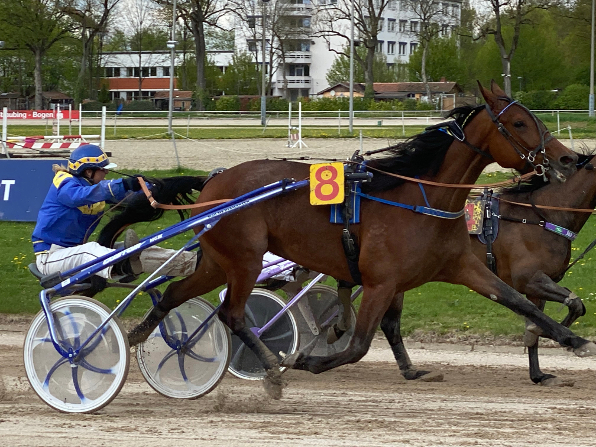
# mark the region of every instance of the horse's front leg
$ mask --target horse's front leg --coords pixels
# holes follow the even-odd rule
[[[400,327],[401,317],[403,308],[404,293],[396,294],[381,321],[381,327],[389,343],[402,375],[407,380],[421,379],[423,381],[430,381],[437,382],[443,380],[443,374],[424,370],[419,370],[414,367],[405,348],[401,334]]]
[[[532,296],[542,300],[562,303],[568,307],[568,314],[561,323],[563,326],[568,327],[581,316],[585,315],[586,311],[585,307],[580,297],[566,288],[559,285],[543,272],[538,270],[533,276],[527,284],[525,288],[525,292],[528,297]],[[542,335],[540,328],[536,325],[531,323],[526,325],[526,337],[532,338],[528,333],[532,334],[536,337]]]
[[[360,308],[358,312],[354,334],[345,350],[326,357],[312,356],[302,352],[298,352],[286,357],[282,363],[283,366],[306,370],[316,374],[326,371],[345,364],[356,363],[367,353],[375,333],[396,292],[395,284],[386,283],[370,286],[365,283],[363,296]]]
[[[536,305],[528,300],[518,292],[497,277],[475,257],[470,253],[463,256],[455,267],[449,281],[466,286],[486,297],[510,309],[521,316],[525,317],[540,328],[545,336],[553,339],[563,346],[571,348],[577,356],[583,357],[596,355],[596,344],[576,335],[570,330],[552,319],[539,310]]]

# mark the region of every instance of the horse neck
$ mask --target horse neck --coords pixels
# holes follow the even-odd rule
[[[596,205],[596,171],[592,170],[581,169],[562,184],[552,184],[534,192],[533,199],[535,204],[540,205],[581,209],[593,209]],[[576,232],[580,230],[586,222],[590,215],[589,213],[581,212],[572,212],[548,210],[544,210],[542,214],[554,223],[560,224]]]

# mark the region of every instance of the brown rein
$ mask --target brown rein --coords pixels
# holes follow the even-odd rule
[[[232,199],[223,199],[207,202],[200,203],[196,203],[192,205],[167,205],[161,204],[154,199],[151,192],[147,187],[145,181],[142,177],[136,177],[140,184],[141,188],[145,194],[150,204],[154,208],[158,208],[168,210],[180,210],[187,209],[200,208],[229,202]]]

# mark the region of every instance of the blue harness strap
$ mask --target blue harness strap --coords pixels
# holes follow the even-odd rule
[[[410,210],[414,212],[435,217],[447,219],[456,219],[463,216],[465,213],[465,208],[457,212],[451,212],[432,208],[428,206],[417,206],[400,203],[387,200],[359,192],[360,193],[356,193],[361,197],[389,205],[394,206],[401,208]]]

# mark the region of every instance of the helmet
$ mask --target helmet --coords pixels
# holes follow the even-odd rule
[[[110,163],[107,156],[98,145],[91,144],[87,144],[77,148],[71,153],[68,164],[68,168],[69,172],[75,175],[80,175],[87,169],[97,169],[101,168],[106,169],[111,169],[117,166],[115,163]]]

